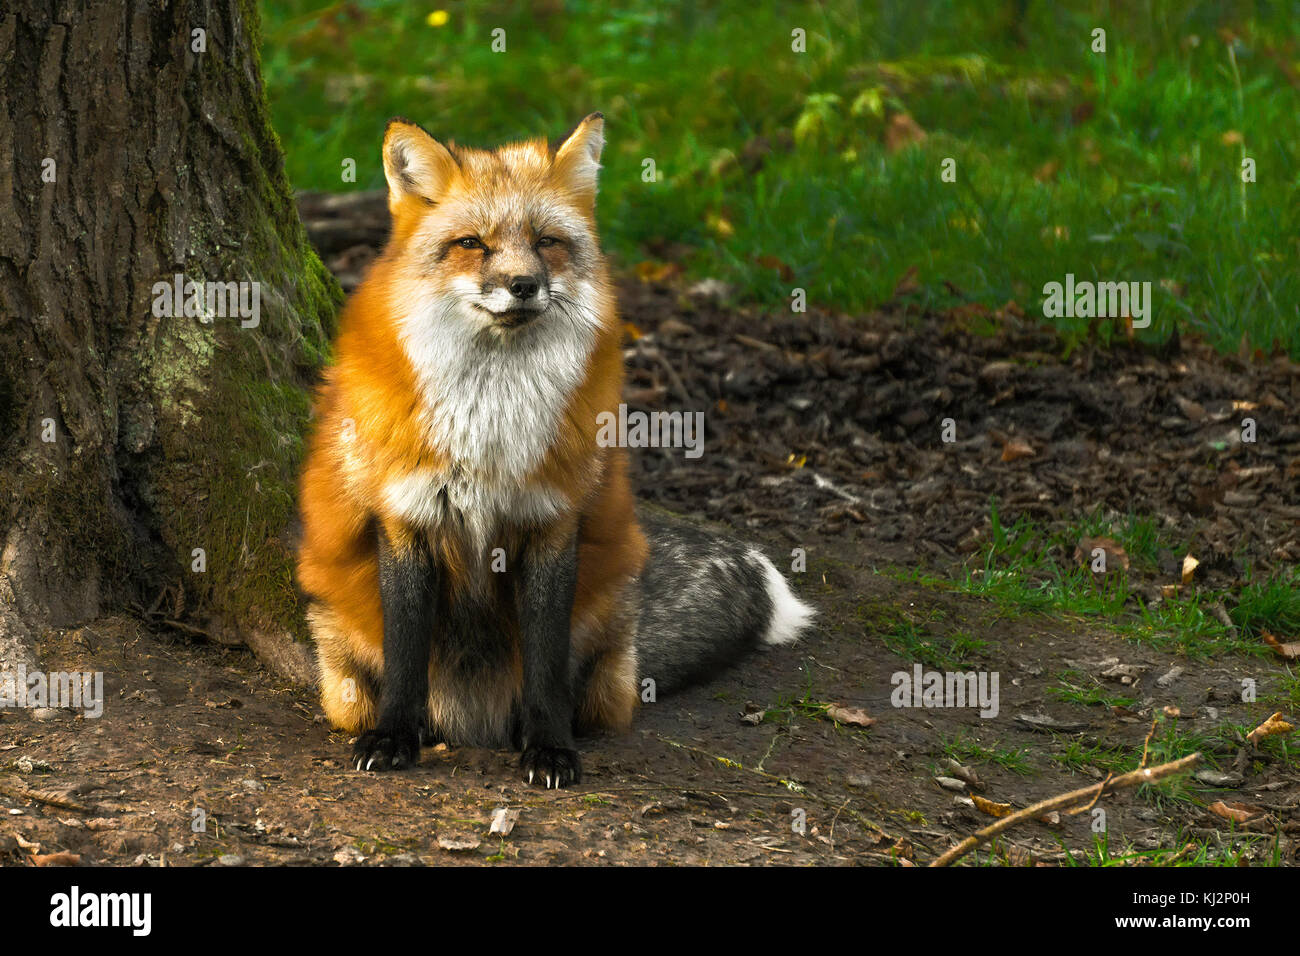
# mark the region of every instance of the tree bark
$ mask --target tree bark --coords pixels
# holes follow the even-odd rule
[[[164,590],[163,611],[221,636],[237,632],[270,653],[287,646],[277,636],[303,638],[285,531],[293,511],[295,473],[308,413],[307,387],[322,362],[341,292],[308,244],[291,198],[258,71],[259,26],[254,0],[82,0],[9,0],[0,23],[0,525],[0,668],[27,659],[40,627],[71,626],[135,601],[148,608]],[[178,273],[203,302],[215,283],[236,283],[256,317],[166,314],[176,297],[160,295],[155,283],[175,284]],[[302,655],[290,654],[278,666],[303,678]]]

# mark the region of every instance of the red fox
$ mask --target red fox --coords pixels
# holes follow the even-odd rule
[[[334,355],[315,401],[315,422],[301,479],[298,573],[317,650],[322,707],[335,727],[356,735],[352,763],[359,770],[397,769],[416,763],[423,743],[518,749],[525,779],[550,788],[579,782],[582,773],[574,733],[630,725],[645,677],[662,693],[708,676],[755,645],[791,642],[813,616],[768,559],[753,548],[678,522],[638,519],[624,449],[598,441],[598,419],[622,400],[622,332],[593,217],[604,122],[593,112],[555,147],[536,139],[486,151],[439,143],[416,124],[396,118],[387,126],[382,151],[392,222],[390,241],[342,312]]]

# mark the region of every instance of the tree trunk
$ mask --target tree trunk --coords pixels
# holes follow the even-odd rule
[[[288,648],[279,668],[308,677],[290,635],[304,641],[285,531],[293,509],[294,478],[308,412],[307,387],[321,362],[341,292],[309,246],[293,205],[260,79],[258,18],[253,0],[81,0],[9,0],[0,23],[0,516],[0,669],[27,659],[40,627],[73,625],[134,601],[166,618],[177,618],[222,637],[237,633],[267,654]]]

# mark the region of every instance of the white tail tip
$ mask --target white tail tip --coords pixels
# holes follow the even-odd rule
[[[767,591],[772,604],[772,615],[763,642],[769,645],[784,645],[795,641],[801,632],[811,621],[816,614],[815,610],[795,596],[785,578],[767,557],[753,550],[750,555],[762,565],[766,578]]]

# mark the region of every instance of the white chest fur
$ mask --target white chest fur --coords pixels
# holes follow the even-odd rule
[[[551,309],[533,324],[502,336],[456,299],[433,299],[418,303],[402,323],[402,341],[416,373],[422,399],[420,412],[429,444],[451,463],[447,470],[417,470],[390,481],[383,491],[389,507],[407,521],[430,527],[456,517],[482,541],[501,522],[526,523],[549,521],[566,505],[562,494],[525,483],[556,441],[560,420],[573,392],[583,380],[599,322],[593,311],[579,307]]]

